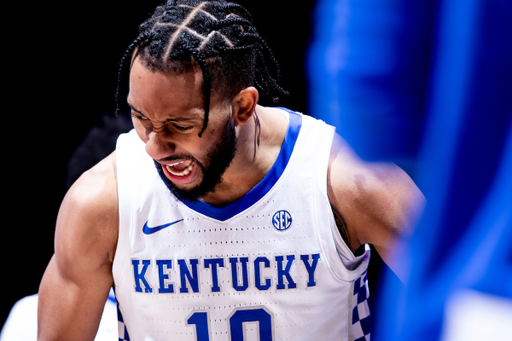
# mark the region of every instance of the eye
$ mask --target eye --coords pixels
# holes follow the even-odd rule
[[[140,120],[147,120],[147,117],[142,116],[138,115],[133,112],[131,114],[132,117],[137,119]]]
[[[182,132],[187,131],[193,128],[191,127],[187,127],[174,124],[173,123],[173,127],[177,130]]]

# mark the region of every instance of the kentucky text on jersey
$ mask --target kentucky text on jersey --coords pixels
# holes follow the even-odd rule
[[[252,285],[260,291],[268,290],[274,286],[277,290],[288,289],[293,289],[302,284],[292,276],[292,267],[300,267],[294,271],[303,273],[307,279],[303,285],[309,287],[316,286],[315,272],[321,254],[305,254],[299,256],[296,261],[296,255],[260,256],[252,260],[247,257],[213,258],[197,259],[178,259],[174,261],[170,259],[161,259],[153,261],[149,259],[131,259],[133,270],[135,291],[141,293],[157,293],[162,294],[179,292],[180,293],[200,293],[200,280],[198,274],[198,266],[211,270],[211,285],[209,290],[213,293],[222,291],[219,276],[221,268],[230,268],[227,282],[231,282],[232,288],[237,291],[245,291]],[[151,283],[146,275],[152,270],[157,272],[158,283]]]

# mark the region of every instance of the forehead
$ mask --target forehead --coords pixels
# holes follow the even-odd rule
[[[156,116],[155,119],[163,115],[168,116],[174,113],[178,114],[183,114],[183,112],[198,113],[204,114],[204,103],[202,91],[202,75],[200,71],[191,71],[180,74],[168,74],[157,71],[152,71],[147,68],[136,58],[133,63],[130,73],[130,89],[128,97],[128,102],[146,115]]]

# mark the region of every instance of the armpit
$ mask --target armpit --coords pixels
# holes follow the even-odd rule
[[[334,215],[335,221],[336,224],[343,240],[350,249],[351,244],[350,243],[350,237],[345,220],[341,214],[335,207],[331,205],[331,208]]]

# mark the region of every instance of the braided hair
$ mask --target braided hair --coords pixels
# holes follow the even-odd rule
[[[221,0],[212,1],[198,0],[168,0],[166,4],[157,7],[153,15],[140,25],[138,37],[129,46],[120,63],[116,96],[116,114],[120,114],[121,98],[125,98],[130,66],[134,54],[138,55],[144,66],[153,71],[163,72],[167,74],[180,74],[200,68],[203,78],[203,90],[205,115],[200,137],[208,125],[210,98],[212,89],[219,94],[222,99],[231,101],[243,88],[254,86],[264,94],[268,95],[276,103],[279,99],[279,95],[288,94],[278,83],[280,76],[280,68],[271,50],[263,39],[257,32],[250,13],[241,5]]]

